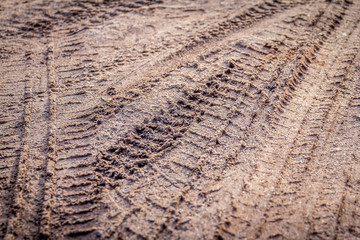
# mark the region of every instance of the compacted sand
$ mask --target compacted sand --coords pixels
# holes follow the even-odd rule
[[[356,0],[162,0],[51,0],[0,0],[0,239],[292,239],[360,239],[360,1]]]

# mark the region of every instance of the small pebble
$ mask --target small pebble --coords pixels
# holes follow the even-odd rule
[[[98,232],[95,234],[97,235],[95,236],[100,238],[101,236],[101,234],[102,233]]]

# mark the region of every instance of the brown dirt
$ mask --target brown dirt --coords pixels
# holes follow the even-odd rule
[[[0,5],[0,182],[0,239],[269,239],[360,239],[360,231],[360,79],[360,0],[229,0],[225,1],[159,0],[132,1],[128,0],[32,0],[1,0]]]

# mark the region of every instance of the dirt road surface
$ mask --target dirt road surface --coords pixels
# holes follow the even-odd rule
[[[0,6],[0,239],[287,239],[360,239],[360,1],[354,0],[145,0],[138,1],[122,0],[1,0]]]

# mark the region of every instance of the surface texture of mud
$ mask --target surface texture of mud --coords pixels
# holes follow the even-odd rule
[[[0,8],[0,239],[302,239],[360,239],[360,233],[360,19],[360,1],[354,0],[208,0],[144,0],[140,1],[120,0],[1,0]]]

